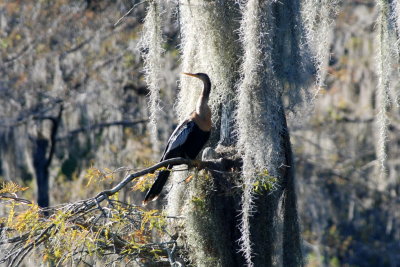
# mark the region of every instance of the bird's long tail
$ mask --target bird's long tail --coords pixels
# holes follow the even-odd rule
[[[149,202],[157,199],[161,192],[170,174],[170,172],[171,166],[167,166],[168,170],[166,170],[160,171],[157,177],[149,191],[147,193],[143,202],[143,205],[145,205]]]

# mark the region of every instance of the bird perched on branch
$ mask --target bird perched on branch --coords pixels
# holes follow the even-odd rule
[[[191,74],[193,73],[183,73],[183,74],[197,78],[203,81],[204,87],[200,96],[197,102],[196,108],[185,121],[179,124],[170,137],[162,157],[161,161],[173,158],[180,157],[190,159],[195,159],[198,154],[209,139],[211,127],[211,111],[208,105],[208,101],[211,88],[211,83],[207,74],[201,73]],[[170,174],[170,170],[174,166],[168,165],[166,170],[160,171],[155,181],[150,189],[147,193],[143,202],[144,205],[153,200],[157,199]]]

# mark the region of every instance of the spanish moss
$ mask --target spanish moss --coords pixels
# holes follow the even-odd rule
[[[318,93],[320,88],[324,86],[325,78],[327,71],[327,66],[329,59],[330,46],[332,35],[332,25],[336,16],[339,4],[341,0],[304,0],[302,6],[302,16],[305,26],[307,43],[312,52],[317,71],[316,76],[317,89],[315,95]]]
[[[243,64],[241,68],[242,79],[238,92],[238,109],[237,113],[238,141],[238,147],[243,159],[243,179],[242,218],[240,227],[241,233],[240,244],[248,266],[253,266],[252,259],[253,255],[250,225],[250,216],[256,208],[253,204],[254,199],[253,188],[259,172],[263,170],[268,170],[271,176],[278,177],[278,169],[283,160],[280,142],[280,134],[282,130],[282,122],[279,114],[283,112],[280,100],[282,89],[276,79],[273,69],[268,66],[273,61],[272,38],[274,27],[272,11],[273,1],[267,1],[249,0],[243,7],[243,16],[240,29],[244,52]]]
[[[160,91],[162,72],[162,56],[164,51],[162,47],[163,43],[161,24],[160,10],[161,6],[159,1],[151,1],[147,9],[147,13],[144,21],[142,37],[139,46],[142,54],[144,65],[144,70],[146,82],[150,92],[149,95],[149,105],[150,114],[151,140],[155,154],[159,154],[159,141],[157,130],[157,122],[160,117]]]
[[[379,165],[379,179],[377,183],[382,190],[385,186],[386,168],[386,160],[388,121],[387,113],[389,106],[389,93],[391,85],[390,80],[391,66],[390,39],[389,24],[389,6],[387,0],[380,0],[378,2],[380,10],[378,21],[377,53],[377,62],[378,84],[376,96],[377,102],[377,137],[376,152]]]
[[[190,1],[184,0],[180,2],[180,23],[182,38],[182,70],[186,72],[201,72],[209,74],[211,80],[213,85],[209,101],[213,116],[213,121],[217,120],[220,105],[233,95],[237,68],[237,61],[239,50],[239,45],[235,40],[236,36],[234,33],[236,24],[234,15],[237,15],[234,5],[228,2],[222,1]],[[192,79],[182,78],[181,83],[179,97],[177,104],[178,114],[181,119],[191,112],[194,109],[197,97],[202,87],[201,83]]]

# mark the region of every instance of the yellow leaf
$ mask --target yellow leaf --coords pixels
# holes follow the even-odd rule
[[[9,194],[13,194],[17,192],[24,191],[28,189],[28,187],[22,187],[17,184],[13,182],[3,182],[2,187],[1,191],[0,189],[0,194],[9,193]]]
[[[133,191],[137,191],[138,190],[142,192],[146,191],[150,188],[153,183],[155,179],[155,174],[147,174],[147,175],[140,177],[132,188]]]
[[[14,206],[15,208],[15,204],[14,201],[11,205],[11,207],[7,221],[7,225],[10,226],[12,226],[13,220],[13,218],[15,214]]]

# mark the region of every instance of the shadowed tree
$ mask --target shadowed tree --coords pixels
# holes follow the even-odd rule
[[[0,81],[0,164],[2,178],[30,185],[30,179],[35,178],[38,192],[37,199],[41,207],[48,206],[49,198],[55,200],[51,203],[59,201],[68,194],[58,194],[57,184],[63,179],[70,180],[77,179],[92,160],[99,164],[109,166],[118,161],[117,157],[126,158],[132,149],[128,144],[130,135],[140,136],[145,130],[147,111],[141,107],[145,100],[144,82],[140,82],[141,73],[131,71],[141,66],[140,57],[134,53],[138,40],[135,36],[143,11],[139,7],[126,25],[118,27],[112,27],[122,8],[128,3],[117,1],[111,4],[106,1],[80,1],[65,4],[61,1],[53,1],[44,3],[24,1],[16,3],[12,1],[5,1],[0,15],[1,21],[0,73],[2,77]],[[57,116],[60,102],[64,105],[63,113]],[[106,12],[113,15],[102,17],[96,13]],[[34,33],[30,28],[50,30]],[[55,190],[48,190],[52,184]],[[60,192],[65,192],[60,185]],[[124,153],[120,148],[126,148]]]
[[[32,152],[33,164],[35,171],[36,180],[37,186],[37,202],[40,207],[49,207],[49,168],[53,158],[55,152],[56,142],[56,137],[59,126],[61,122],[63,108],[62,103],[59,108],[58,114],[54,117],[40,118],[40,117],[35,119],[40,120],[50,120],[52,125],[51,126],[51,131],[49,137],[45,137],[40,130],[37,133],[36,137],[30,136],[32,144]]]

